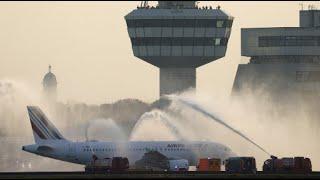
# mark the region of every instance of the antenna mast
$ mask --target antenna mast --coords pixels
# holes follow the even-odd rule
[[[302,11],[303,9],[303,2],[299,3],[299,4],[301,8]]]
[[[142,7],[146,8],[148,5],[148,1],[141,1],[140,6],[141,7]]]

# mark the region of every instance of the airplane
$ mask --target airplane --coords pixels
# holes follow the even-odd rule
[[[22,150],[30,153],[63,161],[84,165],[90,164],[93,160],[117,157],[127,157],[129,161],[129,166],[135,165],[133,164],[142,158],[145,153],[151,150],[160,152],[168,158],[177,159],[187,159],[190,166],[195,166],[199,158],[211,157],[225,159],[229,157],[236,156],[228,147],[219,143],[208,141],[130,141],[111,142],[93,141],[74,142],[66,139],[50,121],[40,108],[36,106],[27,106],[27,108],[33,133],[35,144],[27,145],[22,146]]]

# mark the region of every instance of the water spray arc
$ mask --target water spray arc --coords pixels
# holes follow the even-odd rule
[[[92,156],[93,163],[94,162],[99,158],[92,148],[94,148],[93,146],[97,140],[93,138],[94,139],[89,139],[89,132],[91,131],[95,133],[95,134],[99,134],[99,129],[96,129],[95,126],[96,126],[100,127],[98,128],[105,127],[104,131],[108,132],[108,134],[103,134],[105,138],[106,137],[112,139],[116,141],[123,141],[124,139],[124,135],[121,128],[111,119],[106,119],[100,118],[102,119],[95,119],[88,121],[85,125],[85,137],[87,142],[88,142]]]
[[[179,131],[177,127],[172,123],[169,120],[166,116],[161,113],[163,112],[154,111],[156,112],[148,112],[141,116],[141,117],[135,125],[130,136],[130,140],[133,136],[133,135],[145,120],[149,119],[153,120],[151,119],[159,118],[159,119],[163,124],[164,125],[170,130],[178,140],[183,140],[185,139]]]
[[[212,114],[208,112],[199,106],[198,104],[190,102],[186,100],[182,99],[178,97],[172,96],[165,96],[172,100],[175,100],[201,113],[206,116],[222,125],[240,136],[251,143],[264,152],[270,156],[272,155],[268,152],[266,150],[256,143],[239,131],[235,129],[229,125],[224,122],[224,121]]]
[[[90,142],[88,134],[88,131],[91,124],[89,121],[87,124],[86,122],[85,133],[85,137],[87,142]],[[95,159],[96,157],[96,156],[93,150],[91,143],[89,143],[90,150],[92,155],[92,158]]]

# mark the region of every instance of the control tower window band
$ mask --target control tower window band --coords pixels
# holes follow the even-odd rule
[[[135,46],[183,46],[226,46],[228,42],[228,38],[189,38],[185,37],[181,38],[177,37],[177,38],[151,37],[153,38],[131,38],[132,45]]]
[[[127,26],[131,28],[136,27],[204,27],[225,28],[231,28],[232,26],[233,20],[225,19],[128,19],[127,21],[126,19],[127,25]]]

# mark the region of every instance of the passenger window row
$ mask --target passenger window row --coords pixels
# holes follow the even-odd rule
[[[154,148],[149,150],[153,150],[158,151],[156,150],[165,151],[189,151],[192,149],[186,148]],[[99,149],[94,148],[92,149],[86,148],[82,150],[85,152],[92,152],[105,151],[105,152],[109,151],[109,152],[113,151],[117,151],[118,150],[113,148]],[[149,148],[134,148],[130,150],[137,151],[144,151],[148,149]]]
[[[92,148],[94,149],[83,149],[84,152],[91,152],[94,151],[92,152],[103,151],[116,151],[116,149],[109,148],[105,149],[98,149]]]
[[[231,28],[232,26],[233,20],[227,19],[130,19],[126,20],[128,28],[129,27],[205,27],[224,28]]]

